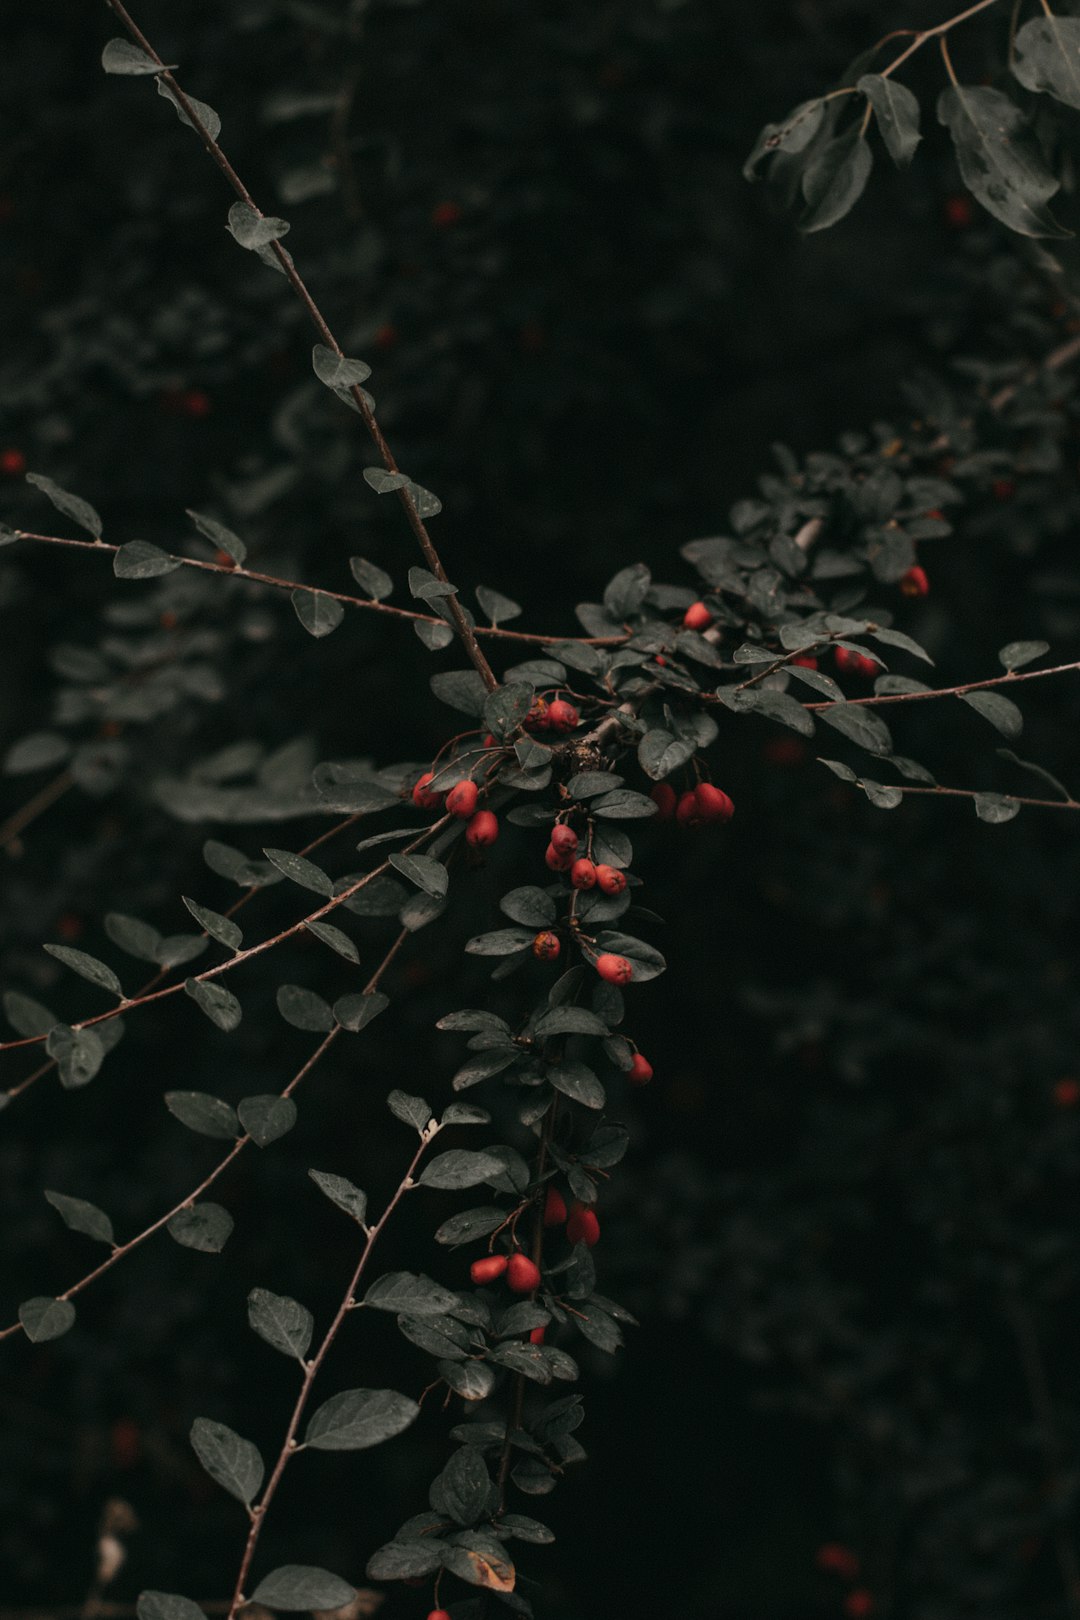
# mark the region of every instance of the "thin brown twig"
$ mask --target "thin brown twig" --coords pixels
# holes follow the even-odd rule
[[[918,795],[974,799],[986,797],[985,790],[951,788],[935,784],[930,786],[899,784],[887,784],[890,788],[905,795]],[[1010,804],[1040,808],[1080,810],[1080,801],[1069,800],[1048,800],[1011,794],[999,795]],[[865,786],[861,777],[849,785],[861,787]]]
[[[364,610],[403,620],[434,625],[444,624],[445,620],[433,615],[407,609],[370,598],[360,597],[284,578],[230,563],[226,565],[172,554],[174,561],[185,567],[241,579],[292,593],[297,591],[334,600],[349,608]],[[495,626],[476,626],[473,633],[477,636],[538,645],[557,645],[563,643],[598,646],[621,646],[630,638],[626,634],[616,637],[581,637],[522,632]],[[121,547],[99,540],[85,541],[17,529],[13,531],[19,539],[115,555]],[[4,832],[0,828],[0,844]]]
[[[414,1185],[413,1176],[422,1155],[442,1128],[434,1123],[423,1133],[406,1171],[376,1224],[367,1230],[366,1240],[341,1302],[313,1358],[305,1363],[304,1377],[278,1457],[257,1505],[250,1509],[251,1521],[228,1614],[228,1620],[233,1620],[245,1602],[244,1587],[268,1511],[288,1462],[303,1446],[296,1441],[296,1435],[318,1373],[350,1310],[356,1307],[356,1292],[379,1237],[404,1195]]]
[[[802,706],[812,712],[843,706],[879,706],[883,704],[929,700],[953,695],[960,696],[970,692],[1017,684],[1024,681],[1080,670],[1080,661],[1036,670],[1007,672],[1003,675],[944,688],[842,699],[806,703]]]
[[[66,768],[41,789],[17,811],[12,814],[0,827],[0,848],[8,849],[32,822],[67,792],[74,782],[71,772]]]
[[[240,200],[260,219],[265,217],[224,152],[199,115],[197,109],[120,0],[104,0],[134,40],[161,70],[156,76],[169,87],[190,124]],[[323,342],[340,359],[345,355],[291,257],[276,239],[268,245]],[[499,685],[455,594],[445,598],[453,624],[470,660],[489,692]],[[403,486],[396,492],[429,570],[443,583],[449,583],[445,570],[408,486]],[[401,472],[363,390],[355,384],[348,390],[386,470],[392,474]]]

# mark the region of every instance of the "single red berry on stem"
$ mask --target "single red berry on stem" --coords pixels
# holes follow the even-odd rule
[[[829,1543],[818,1548],[815,1559],[818,1568],[824,1571],[835,1573],[848,1580],[853,1580],[859,1572],[859,1560],[857,1555],[849,1548],[841,1544]]]
[[[700,632],[709,627],[713,622],[713,615],[704,602],[698,600],[685,610],[683,621],[683,626],[688,629]]]
[[[835,650],[835,662],[839,670],[866,678],[871,678],[876,675],[880,666],[870,657],[854,649],[838,645]]]
[[[467,825],[465,835],[466,842],[473,847],[484,847],[492,845],[497,839],[499,834],[499,826],[497,818],[494,813],[488,810],[482,810],[472,816]]]
[[[16,448],[8,448],[0,452],[0,471],[4,476],[13,478],[20,477],[27,471],[27,461],[23,452]]]
[[[1055,1105],[1060,1108],[1068,1108],[1075,1107],[1080,1100],[1080,1080],[1073,1078],[1064,1078],[1055,1083],[1053,1090],[1053,1096]]]
[[[807,653],[802,653],[789,660],[789,663],[795,666],[816,670],[818,667],[818,661],[815,655]]]
[[[436,205],[432,213],[432,223],[439,228],[449,228],[459,223],[462,217],[462,210],[459,204],[453,201],[443,201]]]
[[[617,985],[625,984],[632,981],[633,969],[629,960],[623,956],[611,953],[602,953],[595,960],[594,965],[599,976],[607,982]]]
[[[677,823],[682,829],[700,825],[701,817],[695,790],[690,790],[683,793],[678,800],[675,813]]]
[[[660,783],[651,789],[650,797],[657,806],[657,820],[664,821],[669,820],[674,816],[677,800],[677,796],[673,787],[668,783]]]
[[[867,1588],[856,1588],[845,1596],[842,1607],[845,1614],[849,1620],[866,1620],[874,1611],[876,1606],[873,1594]]]
[[[635,1053],[627,1073],[627,1078],[630,1083],[637,1085],[647,1084],[653,1078],[654,1072],[652,1065],[647,1061],[641,1053]]]
[[[483,1285],[496,1280],[508,1271],[508,1258],[504,1253],[485,1257],[474,1261],[470,1267],[470,1275],[473,1282],[478,1285]]]
[[[477,784],[469,778],[455,784],[446,795],[446,808],[452,815],[466,820],[472,817],[476,809],[479,793]]]
[[[734,808],[731,798],[725,793],[706,781],[697,785],[694,793],[699,819],[706,822],[717,821],[726,823],[733,818]]]
[[[588,890],[594,887],[598,880],[598,869],[591,860],[585,858],[575,859],[570,869],[570,883],[577,890]]]
[[[575,706],[561,699],[556,699],[549,704],[547,710],[547,723],[551,729],[564,733],[574,730],[580,724],[580,714]]]
[[[545,854],[545,862],[550,870],[560,872],[568,871],[574,863],[574,856],[572,850],[560,851],[553,843],[548,844]]]
[[[561,1192],[553,1186],[549,1186],[546,1191],[542,1220],[545,1227],[551,1227],[564,1224],[567,1218],[568,1212],[565,1200]]]
[[[529,1342],[534,1345],[541,1345],[544,1343],[546,1334],[546,1325],[541,1325],[530,1331],[529,1338]]]
[[[600,1235],[600,1224],[598,1218],[592,1209],[580,1203],[575,1203],[566,1225],[566,1236],[572,1244],[582,1243],[591,1248],[598,1242]]]
[[[383,323],[377,328],[373,338],[373,344],[376,349],[386,351],[394,347],[398,340],[398,331],[391,323]]]
[[[971,225],[973,218],[973,210],[971,202],[965,195],[955,194],[948,197],[945,202],[945,215],[947,223],[954,229],[966,229]]]
[[[452,1620],[448,1610],[440,1608],[429,1612],[426,1620]]]
[[[561,953],[561,942],[558,935],[550,931],[541,931],[535,935],[532,945],[532,954],[540,961],[556,961]]]
[[[540,1286],[541,1274],[536,1264],[526,1255],[518,1251],[510,1257],[507,1268],[507,1283],[512,1292],[523,1294],[532,1293]]]
[[[925,569],[918,565],[914,565],[904,573],[899,582],[902,593],[906,596],[914,598],[927,596],[929,592],[929,581]]]
[[[595,868],[595,876],[596,884],[605,894],[614,895],[622,893],[627,888],[627,880],[625,874],[618,869],[600,862]]]
[[[576,853],[579,843],[578,835],[566,824],[560,823],[553,828],[550,837],[550,844],[561,853],[568,852],[572,854]]]
[[[434,779],[434,772],[428,771],[423,774],[413,786],[411,797],[414,804],[419,808],[430,810],[441,807],[442,795],[431,789],[429,785]]]
[[[211,399],[205,391],[198,389],[186,390],[183,396],[183,411],[189,416],[196,418],[202,418],[210,414],[212,407]]]

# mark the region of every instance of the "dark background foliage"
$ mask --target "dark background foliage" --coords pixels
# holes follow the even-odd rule
[[[716,772],[739,806],[729,837],[703,846],[649,833],[640,867],[666,927],[667,975],[638,994],[634,1032],[658,1071],[652,1088],[623,1101],[634,1145],[603,1199],[602,1275],[643,1320],[620,1357],[586,1356],[589,1459],[546,1509],[560,1540],[535,1558],[548,1616],[725,1615],[781,1620],[840,1614],[849,1585],[815,1567],[822,1543],[854,1548],[879,1613],[902,1620],[1075,1615],[1076,1319],[1075,1187],[1080,1116],[1054,1087],[1076,1067],[1075,831],[1070,814],[1026,812],[1005,829],[982,825],[963,804],[910,801],[888,818],[825,773],[797,739],[740,728]],[[957,220],[952,153],[933,127],[910,176],[881,175],[838,230],[805,239],[739,171],[760,125],[838,78],[854,54],[890,28],[940,20],[938,6],[803,1],[559,4],[144,0],[138,19],[190,89],[222,112],[224,145],[257,197],[292,220],[290,246],[350,352],[369,358],[381,422],[402,464],[444,500],[437,535],[453,578],[489,584],[526,603],[528,627],[572,633],[571,607],[629,561],[685,582],[678,546],[726,527],[781,440],[801,455],[877,422],[908,423],[905,377],[1044,354],[1072,330],[1066,243],[1061,278],[982,215]],[[189,505],[242,531],[256,564],[346,590],[354,550],[402,575],[412,558],[400,519],[359,477],[369,450],[310,374],[308,329],[285,288],[226,236],[221,180],[149,86],[100,73],[106,9],[70,0],[6,19],[0,191],[0,443],[98,507],[110,538],[177,545]],[[512,854],[501,846],[464,907],[401,957],[391,1012],[317,1073],[288,1141],[240,1163],[225,1192],[238,1232],[217,1261],[158,1240],[86,1295],[77,1332],[51,1345],[6,1344],[0,1492],[0,1606],[76,1602],[88,1586],[103,1501],[121,1495],[139,1516],[117,1600],[147,1584],[221,1597],[234,1572],[241,1516],[209,1486],[186,1446],[192,1416],[208,1411],[272,1446],[290,1386],[243,1323],[243,1296],[254,1281],[331,1309],[350,1261],[349,1234],[305,1179],[314,1163],[386,1192],[405,1148],[382,1099],[393,1084],[444,1099],[458,1049],[433,1021],[486,991],[461,943],[488,919]],[[285,601],[202,575],[123,586],[97,558],[21,546],[0,556],[4,742],[56,723],[57,646],[140,648],[186,672],[128,719],[100,778],[68,792],[3,852],[2,981],[84,1016],[98,1004],[40,951],[44,939],[110,954],[100,918],[111,909],[182,929],[181,892],[223,909],[235,893],[202,864],[206,833],[249,848],[314,836],[319,824],[208,826],[169,815],[167,783],[238,737],[263,743],[280,782],[335,754],[425,759],[443,738],[425,651],[408,629],[367,619],[313,644]],[[211,1162],[160,1105],[170,1086],[239,1096],[278,1088],[311,1044],[279,1021],[270,983],[247,974],[242,1028],[227,1041],[184,1005],[132,1020],[114,1067],[85,1092],[43,1083],[0,1121],[4,1321],[22,1297],[64,1286],[89,1253],[40,1198],[47,1185],[95,1199],[132,1231]],[[900,617],[936,655],[941,683],[996,673],[995,649],[1010,637],[1046,635],[1062,660],[1078,655],[1076,436],[1067,399],[1053,454],[1024,464],[1023,432],[1002,448],[1015,492],[971,499],[951,535],[924,548],[932,595]],[[426,1426],[357,1461],[323,1458],[316,1481],[288,1481],[276,1512],[279,1553],[361,1577],[365,1554],[421,1503],[442,1439]],[[1034,792],[963,714],[926,705],[904,716],[904,741],[961,786]],[[1077,785],[1075,687],[1029,687],[1022,752]],[[336,1352],[340,1374],[412,1389],[423,1368],[387,1325],[364,1320]],[[14,477],[0,489],[0,517],[52,530],[52,511]],[[284,952],[279,976],[325,989],[326,964],[310,943]],[[388,1238],[388,1267],[430,1248],[421,1211]],[[955,47],[976,79],[1003,41],[980,24]],[[48,778],[6,776],[2,804],[13,811]],[[408,1591],[388,1598],[387,1616],[420,1612]],[[357,930],[371,958],[387,924]],[[421,1265],[453,1279],[460,1256]]]

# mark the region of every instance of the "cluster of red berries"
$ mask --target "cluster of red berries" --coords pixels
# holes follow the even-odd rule
[[[465,840],[471,847],[485,847],[494,843],[499,836],[499,822],[493,811],[477,809],[480,791],[476,782],[468,778],[457,783],[444,794],[432,788],[435,773],[428,771],[423,774],[413,786],[411,794],[413,803],[419,808],[428,810],[444,808],[449,814],[466,821]]]
[[[658,819],[664,821],[672,819],[682,828],[694,828],[713,823],[728,823],[734,815],[734,803],[726,793],[707,782],[701,782],[694,788],[679,795],[670,784],[661,783],[652,789],[650,795],[658,810]]]
[[[874,659],[856,650],[838,645],[835,650],[835,663],[840,671],[871,679],[877,674],[880,667]]]
[[[523,722],[532,731],[553,731],[560,734],[566,734],[576,729],[580,723],[580,714],[577,708],[566,700],[557,698],[549,700],[537,696]]]
[[[507,1285],[513,1293],[524,1295],[533,1293],[540,1286],[541,1276],[539,1268],[532,1259],[519,1249],[508,1255],[504,1254],[493,1254],[474,1261],[470,1268],[471,1280],[478,1285],[485,1285],[505,1276]]]
[[[843,1580],[853,1582],[859,1574],[860,1562],[857,1554],[851,1549],[841,1544],[825,1544],[818,1549],[815,1561],[819,1570],[837,1575]],[[843,1612],[849,1620],[867,1620],[874,1612],[876,1605],[873,1593],[865,1587],[856,1587],[846,1594],[842,1604]]]
[[[600,1224],[594,1209],[580,1201],[574,1201],[569,1210],[564,1197],[555,1186],[548,1186],[543,1213],[543,1224],[546,1229],[564,1225],[567,1238],[572,1244],[583,1243],[590,1248],[596,1245],[600,1236]]]

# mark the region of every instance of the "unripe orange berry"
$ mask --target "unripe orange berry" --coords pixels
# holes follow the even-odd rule
[[[727,822],[731,820],[734,813],[734,806],[729,796],[709,783],[703,782],[696,787],[695,797],[699,818],[707,822],[714,821]]]
[[[677,796],[673,787],[667,783],[661,783],[653,787],[650,793],[651,798],[658,808],[657,820],[665,821],[673,818],[677,801]]]
[[[547,706],[547,722],[551,729],[565,733],[573,730],[580,724],[580,714],[575,706],[561,699],[556,699]]]
[[[713,623],[713,615],[704,602],[698,601],[687,608],[683,620],[684,628],[700,632]]]
[[[529,1342],[534,1345],[541,1345],[544,1343],[546,1334],[546,1325],[541,1325],[530,1331],[529,1338]]]
[[[556,1187],[549,1185],[546,1191],[542,1220],[545,1227],[551,1227],[564,1224],[568,1214],[566,1202],[562,1194]]]
[[[561,953],[561,943],[558,935],[550,931],[540,931],[534,938],[532,945],[532,953],[539,961],[556,961]]]
[[[875,676],[879,667],[873,659],[855,650],[838,645],[835,650],[835,661],[839,670],[868,678]]]
[[[534,1292],[540,1286],[541,1276],[539,1268],[527,1255],[519,1251],[510,1256],[507,1268],[507,1283],[512,1292],[526,1294]]]
[[[434,780],[434,772],[428,771],[423,774],[413,786],[411,797],[414,804],[419,808],[430,810],[440,807],[442,795],[435,791],[430,789],[429,784]]]
[[[617,985],[625,984],[631,982],[633,974],[632,963],[623,956],[611,953],[603,953],[595,959],[594,965],[599,976],[607,982]]]
[[[545,854],[545,863],[551,871],[564,872],[570,869],[574,862],[574,856],[572,851],[560,851],[553,843],[548,844]]]
[[[596,884],[603,892],[612,895],[620,894],[626,889],[627,881],[624,873],[618,869],[606,864],[602,863],[595,866]]]
[[[900,588],[903,594],[909,597],[926,597],[929,592],[929,582],[925,569],[918,565],[914,565],[904,573],[899,582]]]
[[[479,794],[478,785],[469,778],[455,784],[446,795],[446,809],[454,816],[468,820],[475,812]]]
[[[570,869],[570,882],[575,889],[586,890],[593,888],[597,884],[598,870],[592,861],[586,858],[582,858],[574,861]]]
[[[470,1267],[470,1275],[473,1282],[479,1286],[496,1280],[508,1270],[508,1257],[504,1254],[498,1254],[484,1257],[473,1262]]]
[[[553,828],[550,837],[550,844],[561,853],[575,853],[578,847],[579,841],[578,835],[566,824],[560,823]]]
[[[600,1235],[600,1224],[594,1210],[580,1203],[575,1203],[566,1225],[566,1235],[571,1243],[583,1243],[591,1248],[598,1242]]]
[[[647,1084],[653,1078],[654,1072],[653,1068],[641,1053],[635,1053],[626,1077],[632,1084],[639,1085]]]
[[[482,810],[472,816],[468,823],[465,834],[466,842],[473,847],[485,847],[493,844],[499,836],[499,826],[497,818],[494,813],[488,810]]]

